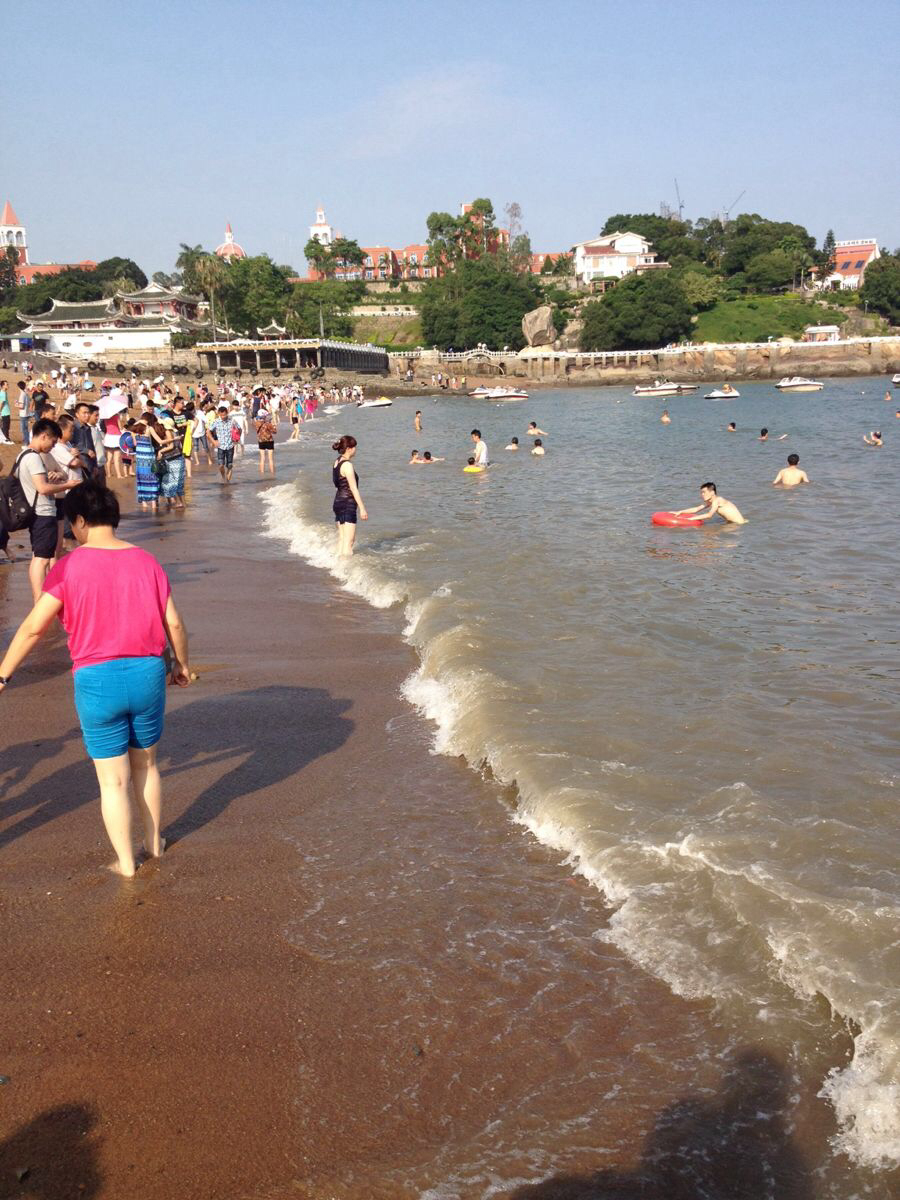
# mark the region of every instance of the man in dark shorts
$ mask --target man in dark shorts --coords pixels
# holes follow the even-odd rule
[[[229,415],[228,405],[220,404],[218,411],[218,418],[210,429],[209,434],[215,444],[220,474],[224,483],[229,484],[232,477],[235,442],[233,438],[233,430],[238,429],[237,423]]]
[[[57,551],[58,525],[55,498],[76,486],[79,481],[75,479],[69,480],[49,456],[61,435],[61,429],[54,419],[44,418],[33,423],[29,447],[20,455],[13,470],[20,482],[27,502],[33,507],[34,515],[30,528],[31,547],[33,556],[29,569],[29,578],[35,604],[40,598],[45,578]]]

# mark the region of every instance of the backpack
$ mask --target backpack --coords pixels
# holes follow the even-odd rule
[[[25,450],[17,458],[10,474],[0,479],[0,525],[7,533],[20,531],[31,527],[35,516],[33,504],[29,504],[17,473],[20,462],[26,453],[37,453],[31,450]]]

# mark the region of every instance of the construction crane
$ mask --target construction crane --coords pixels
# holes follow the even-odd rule
[[[732,210],[746,193],[746,189],[744,189],[728,207],[724,212],[723,224],[727,224]]]
[[[674,181],[675,185],[675,189],[678,202],[678,217],[679,221],[683,220],[683,216],[684,204],[681,197],[677,177]]]

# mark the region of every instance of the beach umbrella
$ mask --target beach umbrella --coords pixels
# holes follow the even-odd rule
[[[116,414],[127,408],[127,403],[121,389],[115,388],[107,395],[100,397],[99,404],[99,415],[101,420],[108,420]]]
[[[101,389],[105,388],[110,390],[114,385],[112,381],[108,379],[104,379],[100,385]]]

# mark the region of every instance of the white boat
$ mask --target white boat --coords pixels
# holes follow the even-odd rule
[[[893,386],[900,386],[900,372],[892,377],[892,382]]]
[[[724,400],[738,398],[740,397],[740,393],[730,385],[726,384],[721,389],[717,389],[705,395],[705,399],[720,400]]]
[[[697,391],[697,385],[692,385],[662,380],[657,380],[651,385],[634,385],[633,396],[653,396],[686,395]]]
[[[491,388],[481,386],[468,393],[470,397],[482,398],[495,401],[510,400],[520,400],[528,398],[528,392],[522,389],[498,386]]]
[[[823,382],[811,380],[804,377],[786,377],[774,386],[780,391],[801,392],[809,392],[820,391],[825,387]]]
[[[383,396],[376,399],[364,400],[357,403],[357,408],[380,408],[392,406],[392,400],[387,397]]]

